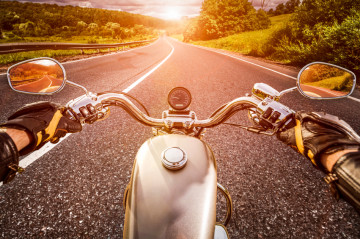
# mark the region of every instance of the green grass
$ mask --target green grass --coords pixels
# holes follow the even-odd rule
[[[26,42],[53,42],[74,43],[88,43],[92,41],[95,41],[100,44],[117,43],[135,41],[139,41],[141,40],[153,38],[155,36],[148,36],[140,35],[138,36],[134,36],[130,38],[122,39],[115,39],[111,37],[91,36],[72,36],[68,38],[60,37],[61,36],[39,37],[24,37],[8,38],[0,39],[0,43],[5,43]]]
[[[245,32],[217,39],[205,41],[193,41],[190,43],[197,45],[214,48],[222,49],[234,52],[259,56],[263,56],[262,47],[267,41],[271,34],[283,24],[290,19],[291,14],[285,14],[269,18],[272,24],[270,28],[263,30]],[[182,36],[176,35],[171,37],[182,40]]]
[[[18,62],[29,59],[41,57],[49,57],[54,58],[66,56],[82,55],[81,50],[43,50],[39,51],[33,51],[23,52],[8,54],[4,54],[0,55],[0,65],[8,64],[11,63]],[[97,53],[97,50],[84,50],[84,54],[90,54]],[[106,50],[101,50],[101,52],[108,52],[107,48]],[[116,49],[110,49],[113,51]]]
[[[314,87],[319,87],[332,90],[347,92],[350,92],[353,85],[353,77],[351,74],[347,73],[345,73],[345,74],[341,76],[333,77],[315,82],[307,83],[305,84],[307,85],[316,86]]]
[[[183,41],[184,38],[182,34],[177,34],[175,35],[171,35],[171,37],[180,41]]]

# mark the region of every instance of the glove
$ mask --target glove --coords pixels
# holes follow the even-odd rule
[[[0,130],[0,182],[2,182],[5,184],[11,181],[15,176],[17,172],[22,172],[22,168],[18,167],[19,161],[19,154],[15,144],[12,139],[6,132],[1,129]]]
[[[281,132],[277,133],[277,138],[281,141],[293,148],[311,161],[314,166],[326,173],[328,173],[327,169],[322,165],[320,160],[322,154],[331,154],[344,149],[358,147],[360,146],[360,138],[352,128],[344,121],[335,116],[318,112],[307,113],[300,111],[295,114],[296,126]]]
[[[24,155],[40,148],[47,142],[57,143],[60,138],[66,135],[66,133],[73,133],[81,131],[82,127],[80,123],[72,120],[64,116],[66,108],[57,104],[49,102],[39,102],[35,103],[29,104],[21,108],[8,118],[8,122],[0,126],[4,127],[25,130],[31,134],[33,138],[32,142],[25,148],[20,151],[20,155]]]

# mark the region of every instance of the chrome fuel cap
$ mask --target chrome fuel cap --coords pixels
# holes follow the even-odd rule
[[[178,147],[170,147],[172,148],[168,148],[162,152],[162,163],[167,169],[174,170],[178,170],[184,167],[187,161],[187,156],[185,152],[181,149]]]

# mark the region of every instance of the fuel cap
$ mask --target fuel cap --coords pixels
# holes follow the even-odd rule
[[[170,147],[172,148],[168,148],[162,152],[162,162],[165,168],[172,170],[178,170],[184,167],[187,161],[187,156],[185,152],[181,149],[178,147]]]

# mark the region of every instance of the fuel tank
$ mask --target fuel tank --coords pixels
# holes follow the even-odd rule
[[[216,207],[217,173],[216,162],[213,153],[207,144],[196,138],[183,135],[162,135],[149,139],[142,145],[137,154],[127,192],[125,196],[125,206],[126,204],[124,229],[123,238],[213,238],[216,218]],[[186,153],[187,157],[187,162],[183,168],[176,170],[167,169],[162,162],[162,155],[165,150],[176,146]]]

